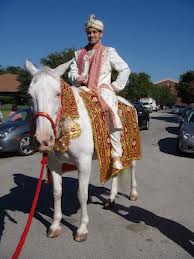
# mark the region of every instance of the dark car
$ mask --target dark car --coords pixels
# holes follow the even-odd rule
[[[181,130],[182,127],[185,121],[186,123],[188,120],[188,118],[191,112],[194,111],[194,107],[189,107],[187,108],[183,111],[182,115],[179,119],[179,124],[180,122],[179,126],[179,130]]]
[[[183,124],[180,131],[178,139],[178,147],[179,151],[183,152],[188,153],[194,154],[194,110],[190,112],[187,119]]]
[[[26,155],[25,156],[33,154],[34,150],[33,149],[32,141],[30,136],[31,126],[32,117],[32,113],[30,108],[25,108],[27,109],[21,109],[17,111],[11,115],[1,124],[0,125],[0,152],[18,152],[22,155]]]
[[[172,108],[171,112],[174,114],[178,114],[181,115],[184,111],[186,109],[186,105],[174,105]]]
[[[143,107],[142,103],[138,102],[134,102],[133,104],[135,107],[137,111],[138,117],[138,121],[139,127],[141,130],[144,129],[148,130],[150,125],[150,122],[149,111]]]

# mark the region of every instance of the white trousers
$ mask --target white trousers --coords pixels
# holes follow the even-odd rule
[[[113,125],[109,125],[110,129],[110,139],[112,148],[111,153],[112,158],[121,157],[122,155],[122,150],[121,141],[120,143],[122,124],[120,118],[118,114],[118,98],[114,91],[110,90],[106,88],[101,88],[100,91],[100,95],[104,101],[105,101],[112,111],[113,112],[115,121],[114,122],[114,127]]]
[[[111,150],[111,154],[112,158],[121,157],[122,155],[122,150],[121,141],[120,143],[122,124],[120,118],[118,114],[118,98],[114,91],[110,90],[106,88],[100,88],[99,91],[100,95],[102,98],[110,108],[114,114],[115,122],[114,124],[117,126],[109,125],[110,133],[110,139],[112,148]],[[81,86],[80,89],[87,91],[89,91],[89,89],[85,86]]]

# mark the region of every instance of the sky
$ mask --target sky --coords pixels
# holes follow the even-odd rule
[[[10,66],[19,66],[24,67],[25,59],[30,59],[35,65],[40,66],[40,59],[53,52],[60,52],[67,48],[73,48],[77,49],[86,45],[87,40],[84,28],[90,14],[96,14],[96,19],[103,20],[105,28],[102,42],[106,46],[114,47],[122,58],[127,62],[132,72],[144,72],[151,76],[151,80],[154,82],[168,78],[178,80],[180,75],[189,70],[194,70],[194,0],[84,0],[76,0],[72,1],[58,0],[48,0],[44,1],[38,0],[29,1],[25,0],[0,0],[0,63],[3,67]]]

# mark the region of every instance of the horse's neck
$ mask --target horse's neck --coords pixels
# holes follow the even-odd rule
[[[73,92],[74,98],[75,96],[76,103],[79,109],[80,100],[82,100],[81,96],[80,95],[81,90],[77,87],[73,86],[70,86]]]

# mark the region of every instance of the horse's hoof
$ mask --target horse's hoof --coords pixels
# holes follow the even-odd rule
[[[134,201],[136,201],[138,197],[137,195],[130,195],[129,198],[129,200]]]
[[[47,237],[50,238],[55,238],[59,236],[61,232],[61,229],[59,228],[55,230],[52,230],[52,228],[50,228],[47,234]]]
[[[83,234],[79,234],[77,232],[74,238],[74,240],[78,242],[82,242],[87,240],[87,233]]]
[[[115,201],[113,200],[112,202],[109,198],[105,203],[104,201],[104,207],[102,207],[106,210],[110,210],[114,208],[113,207],[115,206]]]

